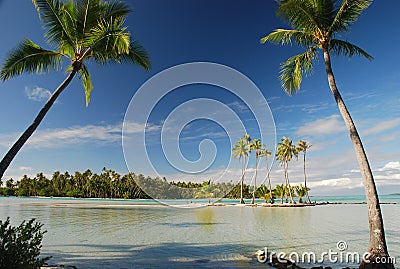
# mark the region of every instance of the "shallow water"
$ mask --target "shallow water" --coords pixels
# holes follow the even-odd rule
[[[10,216],[13,224],[18,224],[25,219],[35,218],[42,223],[46,232],[43,242],[42,254],[53,256],[50,264],[71,264],[83,268],[269,268],[267,264],[258,263],[254,254],[258,249],[267,247],[269,251],[289,253],[296,250],[299,254],[312,251],[319,257],[322,252],[331,250],[340,253],[337,248],[337,241],[346,241],[348,248],[344,252],[365,252],[368,244],[368,229],[366,205],[336,205],[296,208],[273,208],[229,206],[192,209],[182,209],[164,206],[154,202],[126,200],[23,198],[12,198],[0,197],[0,220]],[[382,206],[389,250],[391,255],[400,261],[400,228],[398,219],[400,215],[400,204]],[[330,263],[326,258],[325,263],[335,267],[345,266],[356,267],[354,263]]]

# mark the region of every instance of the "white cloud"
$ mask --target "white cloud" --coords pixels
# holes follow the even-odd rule
[[[301,136],[314,136],[334,134],[341,132],[345,130],[345,125],[340,116],[335,114],[328,117],[309,122],[298,128],[297,132],[295,133]]]
[[[383,121],[372,127],[364,131],[363,130],[363,134],[367,135],[371,134],[375,134],[379,133],[393,129],[397,127],[398,129],[400,126],[400,118],[396,118],[398,119],[394,119]]]
[[[52,129],[48,129],[36,131],[28,141],[27,146],[38,148],[60,148],[68,146],[86,143],[111,143],[120,142],[122,138],[122,123],[111,125],[95,125],[75,126],[64,128]],[[9,148],[15,140],[19,137],[19,133],[12,134],[0,134],[0,147]],[[128,134],[143,132],[143,124],[132,122],[125,122],[125,133]],[[159,126],[150,124],[146,126],[146,132],[153,132],[159,130]]]
[[[28,99],[39,102],[47,100],[51,95],[51,92],[48,90],[37,86],[33,88],[25,87],[25,93],[28,98]]]
[[[311,114],[319,112],[319,111],[328,109],[330,105],[329,103],[320,103],[318,104],[309,104],[304,106],[301,110],[309,114]]]
[[[400,179],[400,162],[398,161],[393,161],[386,163],[384,166],[374,170],[374,177],[380,185],[393,185],[398,184],[398,180]]]
[[[316,188],[321,187],[325,188],[346,189],[351,189],[358,188],[363,186],[360,180],[358,179],[345,177],[343,178],[339,178],[327,179],[313,182],[309,182],[308,185],[311,188]]]
[[[23,166],[16,168],[20,171],[30,171],[34,169],[31,167],[26,166]]]
[[[394,162],[389,162],[382,167],[383,168],[378,169],[378,171],[388,171],[399,170],[400,172],[400,162],[398,161]]]

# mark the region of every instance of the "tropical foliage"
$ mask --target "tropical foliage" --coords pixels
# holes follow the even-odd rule
[[[51,257],[39,257],[42,245],[41,244],[45,231],[41,230],[43,224],[37,223],[34,218],[27,222],[23,221],[20,225],[15,227],[10,225],[10,220],[8,217],[4,222],[0,219],[0,269],[34,269],[39,268],[45,264]]]
[[[149,57],[144,49],[132,36],[124,24],[126,17],[130,11],[126,3],[114,1],[90,0],[63,1],[59,0],[32,0],[46,31],[45,35],[47,43],[55,49],[53,50],[44,49],[29,39],[24,40],[10,52],[2,66],[0,73],[0,78],[4,81],[24,73],[43,73],[52,70],[57,70],[63,67],[62,60],[66,59],[68,63],[66,69],[68,76],[54,92],[31,124],[9,150],[0,163],[0,179],[18,152],[37,128],[55,101],[76,75],[82,80],[85,96],[86,107],[88,106],[93,86],[88,67],[86,63],[90,61],[101,64],[112,63],[128,63],[138,65],[146,69],[150,68]]]
[[[173,198],[180,199],[195,198],[229,198],[236,199],[240,197],[240,184],[224,183],[213,183],[209,180],[201,183],[185,182],[168,182],[166,178],[156,178],[146,177],[140,174],[130,173],[123,175],[109,169],[104,168],[100,174],[94,173],[90,170],[83,172],[76,172],[72,174],[67,172],[63,173],[56,171],[48,178],[42,172],[33,177],[24,176],[19,180],[15,181],[12,179],[7,180],[5,186],[0,188],[0,195],[7,196],[36,196],[59,197],[100,198],[144,199],[151,198],[141,189],[152,188],[157,194],[154,198],[158,199]],[[243,189],[243,197],[247,199],[251,197],[250,187],[244,184]]]

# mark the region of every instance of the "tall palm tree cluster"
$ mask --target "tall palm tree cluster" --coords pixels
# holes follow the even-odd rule
[[[244,204],[243,194],[243,190],[246,168],[249,157],[252,152],[255,152],[255,171],[252,180],[253,187],[251,203],[253,204],[257,193],[261,194],[267,202],[273,202],[274,196],[281,197],[282,202],[284,196],[289,197],[291,203],[295,203],[293,198],[295,191],[298,195],[300,204],[302,201],[302,197],[306,197],[307,203],[311,203],[308,193],[306,171],[306,152],[312,145],[304,140],[300,140],[297,145],[293,145],[291,140],[287,137],[283,137],[277,146],[276,158],[284,168],[284,184],[279,185],[272,189],[270,175],[270,168],[268,165],[268,159],[271,155],[272,152],[262,144],[260,139],[251,139],[250,134],[246,134],[237,141],[232,149],[234,158],[238,158],[241,164],[241,179],[240,177],[241,192],[240,203]],[[304,185],[294,186],[290,186],[288,170],[289,163],[294,157],[297,159],[299,153],[303,152],[304,172]],[[267,185],[262,184],[260,185],[261,189],[257,188],[257,179],[259,166],[259,162],[261,157],[265,157],[267,175],[266,173]]]

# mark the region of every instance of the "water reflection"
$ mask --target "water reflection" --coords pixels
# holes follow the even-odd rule
[[[83,268],[192,268],[267,268],[265,264],[261,265],[254,261],[252,254],[258,249],[267,247],[274,251],[325,251],[336,246],[337,240],[346,240],[351,251],[364,252],[368,236],[368,225],[365,205],[335,206],[326,206],[307,208],[232,207],[228,206],[185,209],[157,206],[138,206],[124,202],[101,200],[93,201],[79,200],[0,198],[0,219],[10,216],[14,224],[33,217],[44,224],[44,228],[48,231],[45,235],[43,243],[43,253],[54,256],[52,262],[70,264]],[[400,228],[397,223],[400,213],[400,205],[386,205],[382,207],[388,238],[390,255],[398,257],[400,253]]]

